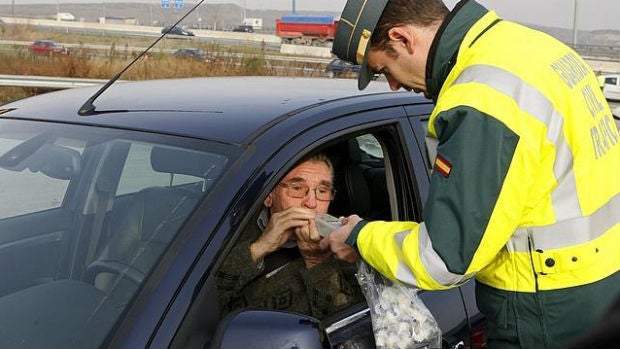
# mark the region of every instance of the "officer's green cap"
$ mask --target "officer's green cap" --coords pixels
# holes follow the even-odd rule
[[[335,55],[342,59],[362,66],[358,75],[358,89],[363,90],[374,77],[374,73],[368,68],[366,55],[370,47],[370,38],[386,5],[389,0],[348,0],[341,15],[335,35],[332,50]]]

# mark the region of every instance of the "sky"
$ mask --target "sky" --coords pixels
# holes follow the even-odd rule
[[[574,19],[576,19],[578,30],[588,30],[611,29],[620,30],[620,0],[478,0],[482,4],[488,8],[494,10],[503,18],[526,24],[573,29]],[[303,13],[303,11],[328,11],[338,13],[343,9],[346,0],[205,0],[206,3],[235,3],[248,9],[263,9],[292,10],[293,2],[297,13]],[[159,2],[159,0],[0,0],[0,4],[41,3],[85,3],[122,2]],[[443,0],[450,9],[456,4],[459,0]],[[577,1],[577,16],[574,16],[575,1]],[[200,0],[185,0],[189,3],[194,3]]]

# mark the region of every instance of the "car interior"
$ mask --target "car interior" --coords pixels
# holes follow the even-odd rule
[[[364,151],[360,144],[360,140],[378,146],[378,141],[370,134],[360,138],[351,138],[336,144],[324,150],[327,155],[331,160],[334,168],[336,195],[330,206],[330,214],[337,217],[353,214],[372,220],[385,220],[390,218],[389,205],[389,197],[386,184],[385,169],[383,159]]]
[[[123,212],[118,220],[110,219],[107,223],[106,230],[112,234],[103,244],[99,244],[96,257],[86,268],[83,275],[84,280],[93,284],[108,295],[111,299],[115,299],[116,306],[122,307],[129,301],[146,276],[201,198],[204,182],[181,186],[173,186],[175,175],[185,175],[200,178],[207,172],[212,163],[205,155],[172,148],[153,147],[150,156],[151,165],[154,171],[168,174],[171,180],[169,186],[155,186],[145,188],[132,195],[126,207],[122,207]],[[98,244],[97,240],[92,243]]]

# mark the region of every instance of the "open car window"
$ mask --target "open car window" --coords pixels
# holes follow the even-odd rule
[[[366,348],[374,348],[374,341],[364,299],[355,275],[358,266],[352,264],[331,270],[339,285],[346,284],[357,297],[349,297],[346,303],[331,307],[326,311],[320,305],[322,301],[315,301],[321,298],[319,290],[312,291],[314,284],[296,287],[294,282],[305,283],[312,278],[281,281],[279,277],[290,278],[292,265],[303,265],[292,260],[281,266],[268,265],[275,262],[265,258],[265,267],[272,271],[261,277],[259,271],[252,273],[257,267],[241,256],[240,250],[245,248],[247,256],[249,249],[248,236],[254,233],[252,241],[260,234],[261,224],[260,218],[266,210],[260,201],[253,210],[246,225],[233,242],[229,242],[231,248],[217,274],[217,289],[219,314],[222,319],[228,314],[243,309],[261,309],[285,311],[292,311],[315,317],[335,325],[329,328],[334,341],[349,347],[356,345]],[[309,152],[325,154],[329,159],[333,169],[333,181],[336,193],[329,206],[328,213],[336,217],[356,214],[369,219],[391,219],[392,215],[391,209],[389,184],[386,178],[386,162],[387,149],[381,138],[387,137],[387,133],[377,133],[367,132],[362,134],[357,133],[342,137],[337,141]],[[306,289],[316,297],[307,301],[311,306],[305,311],[296,311],[295,298],[290,294],[296,290]],[[328,289],[329,285],[321,285],[320,289],[325,293],[334,294],[341,292],[339,287]],[[348,336],[354,328],[365,331],[364,335]],[[259,289],[266,295],[260,297],[255,292],[247,293],[250,288]],[[287,256],[292,255],[290,251],[298,247],[283,248]],[[284,176],[296,166],[290,163]],[[251,278],[256,278],[254,282],[246,282]],[[271,295],[266,294],[270,291],[267,286],[271,286]],[[300,276],[308,272],[300,271]]]

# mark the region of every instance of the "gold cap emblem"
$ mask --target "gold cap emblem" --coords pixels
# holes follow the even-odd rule
[[[356,54],[356,59],[358,64],[362,64],[366,50],[367,46],[371,36],[371,32],[369,30],[365,29],[361,33],[360,37]]]

